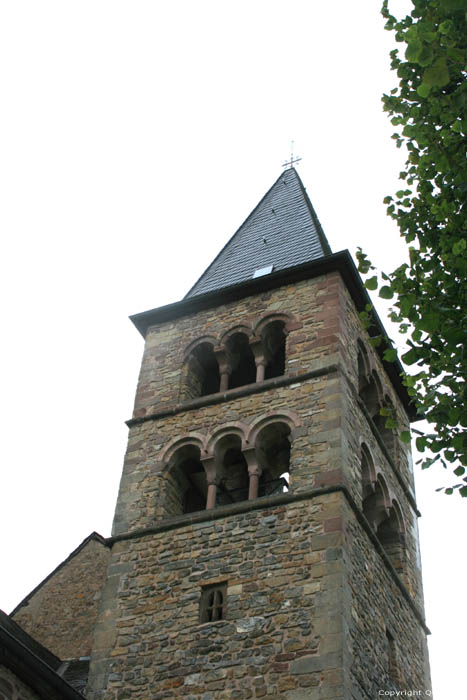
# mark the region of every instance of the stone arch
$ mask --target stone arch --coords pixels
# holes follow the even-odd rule
[[[373,418],[379,411],[383,398],[382,384],[377,373],[374,369],[370,374],[367,382],[359,392],[359,395],[365,406],[371,418]]]
[[[192,432],[177,437],[170,440],[161,451],[158,457],[158,460],[165,468],[169,466],[176,451],[187,445],[192,445],[200,450],[200,455],[204,456],[206,453],[205,447],[206,437],[202,434],[198,432]]]
[[[225,435],[236,435],[241,439],[242,450],[245,446],[246,440],[246,434],[248,426],[244,423],[237,421],[238,422],[233,422],[215,429],[211,432],[206,441],[206,452],[209,457],[213,457],[216,452],[216,445]]]
[[[361,472],[362,494],[362,501],[363,501],[374,492],[376,481],[376,471],[373,459],[369,449],[365,443],[361,443]]]
[[[385,395],[375,414],[372,416],[373,422],[388,453],[393,462],[397,464],[398,450],[398,443],[397,432],[392,428],[386,426],[387,420],[395,416],[395,410],[392,402],[388,395]],[[384,409],[384,415],[381,414],[381,409]]]
[[[288,313],[271,312],[260,318],[253,327],[253,331],[255,336],[260,337],[266,326],[272,322],[277,321],[283,322],[287,333],[291,332],[289,326],[295,322],[295,318],[292,314]]]
[[[371,371],[367,350],[362,340],[358,338],[357,345],[358,350],[357,355],[358,385],[358,394],[361,396],[370,381]]]
[[[253,331],[251,326],[247,324],[239,324],[231,328],[226,331],[221,335],[219,343],[219,347],[225,347],[226,343],[231,337],[237,333],[241,333],[245,335],[250,339],[253,335]]]
[[[198,346],[204,343],[208,343],[215,347],[217,346],[217,338],[213,335],[206,335],[195,339],[185,348],[184,353],[184,362],[186,362],[189,356],[194,349]]]
[[[390,502],[389,491],[384,478],[381,474],[378,474],[372,490],[364,499],[362,505],[363,512],[373,531],[376,533],[380,525],[388,516]]]
[[[202,461],[202,443],[192,436],[177,440],[165,454],[166,459],[164,472],[165,482],[164,504],[166,513],[173,516],[204,510],[207,497],[207,480]]]
[[[212,336],[205,336],[192,342],[185,350],[182,374],[181,401],[197,398],[218,392],[220,388],[220,376],[218,360],[214,348],[217,340]]]
[[[270,424],[281,422],[286,423],[290,428],[292,440],[294,436],[294,431],[302,425],[302,422],[299,415],[292,411],[284,410],[279,412],[270,412],[255,419],[249,426],[246,436],[246,440],[250,445],[254,445],[258,434],[264,427]]]
[[[250,344],[251,334],[251,329],[243,326],[237,326],[222,337],[225,338],[224,345],[230,371],[228,386],[229,389],[235,388],[254,383],[257,375],[256,364],[254,354]]]
[[[256,471],[258,478],[257,492],[259,496],[270,495],[287,491],[290,483],[290,459],[293,436],[296,429],[301,423],[299,417],[291,411],[285,411],[278,413],[270,413],[255,420],[250,427],[247,436],[248,445],[254,446]]]
[[[216,504],[221,505],[247,500],[249,493],[249,476],[248,465],[244,450],[243,431],[225,429],[217,435],[216,441],[213,447],[216,466],[218,477],[217,482],[218,486]]]
[[[390,561],[394,568],[400,575],[404,576],[406,572],[405,526],[402,512],[397,500],[393,499],[389,509],[388,516],[379,526],[376,534],[382,545]]]

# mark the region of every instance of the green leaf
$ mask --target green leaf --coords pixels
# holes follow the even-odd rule
[[[423,46],[421,40],[415,39],[409,43],[406,50],[405,55],[406,60],[410,62],[417,62]]]
[[[419,354],[413,349],[402,355],[402,360],[403,360],[405,364],[409,365],[413,364],[419,360],[420,358]]]
[[[440,314],[434,312],[424,313],[419,323],[420,328],[428,333],[432,333],[436,332],[439,328],[440,322]]]
[[[442,87],[448,84],[450,79],[446,58],[440,56],[432,65],[424,71],[423,78],[423,83],[432,87]]]
[[[417,62],[420,66],[425,67],[430,66],[433,61],[433,49],[428,45],[424,45],[419,53],[417,58]]]
[[[417,437],[416,440],[416,447],[418,451],[423,452],[426,446],[426,439],[423,435],[423,437]]]
[[[448,19],[440,23],[438,30],[441,34],[449,34],[452,30],[454,28],[454,24],[452,20]]]
[[[395,362],[397,359],[397,352],[396,350],[392,348],[387,348],[389,349],[386,349],[383,355],[383,359],[388,362]]]
[[[379,293],[379,297],[386,299],[390,299],[393,298],[394,294],[393,290],[389,286],[385,285],[380,288]]]
[[[374,276],[366,280],[364,284],[366,288],[370,290],[374,290],[376,289],[378,285],[378,281],[377,276]]]
[[[401,441],[407,444],[410,443],[411,439],[411,435],[410,431],[403,431],[400,433],[400,437]]]
[[[431,85],[428,84],[424,82],[422,84],[417,87],[417,93],[420,97],[424,98],[428,97],[431,91]]]
[[[454,470],[454,474],[457,476],[463,476],[465,472],[466,471],[464,467],[460,466]]]
[[[460,495],[465,498],[466,496],[467,498],[467,486],[462,486],[459,490]]]
[[[461,239],[454,244],[452,248],[452,251],[455,256],[459,255],[466,249],[467,245],[466,241],[465,239]]]

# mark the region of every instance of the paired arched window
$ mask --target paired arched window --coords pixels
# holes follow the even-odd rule
[[[389,490],[382,475],[377,475],[372,458],[366,445],[362,445],[361,467],[362,483],[362,507],[363,513],[384,549],[395,570],[400,574],[404,574],[406,569],[405,538],[405,530],[401,510],[397,501],[390,496]]]
[[[284,375],[286,360],[286,322],[283,318],[269,317],[259,323],[254,334],[247,326],[239,326],[226,333],[218,344],[215,338],[210,337],[196,341],[187,349],[182,376],[181,401],[188,400],[262,381]]]

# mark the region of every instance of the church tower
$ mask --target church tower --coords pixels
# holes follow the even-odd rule
[[[290,700],[374,700],[390,690],[425,690],[430,687],[414,489],[410,449],[398,436],[416,416],[400,378],[400,364],[387,364],[368,338],[384,332],[377,316],[367,334],[358,314],[370,302],[348,251],[333,254],[296,170],[291,166],[278,179],[182,301],[136,315],[131,319],[146,341],[113,528],[110,561],[94,636],[87,696],[88,700],[203,700],[275,698]]]

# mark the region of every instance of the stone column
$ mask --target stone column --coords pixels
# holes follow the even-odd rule
[[[217,487],[219,483],[219,479],[217,473],[217,465],[214,457],[209,457],[201,460],[206,474],[207,485],[208,485],[207,489],[206,510],[215,508],[216,503]]]
[[[248,466],[249,482],[249,487],[248,500],[252,500],[258,498],[259,484],[259,480],[262,474],[262,470],[259,464],[255,448],[251,448],[243,451]]]
[[[216,503],[217,487],[217,479],[216,479],[210,483],[208,480],[207,498],[206,505],[206,510],[215,508]]]
[[[229,382],[229,378],[232,371],[232,368],[228,361],[227,354],[224,348],[215,348],[215,354],[218,362],[220,378],[220,383],[219,392],[225,392],[228,388]]]
[[[260,382],[264,380],[265,372],[267,361],[263,344],[261,337],[250,341],[250,346],[252,350],[254,356],[256,367],[256,382]]]

